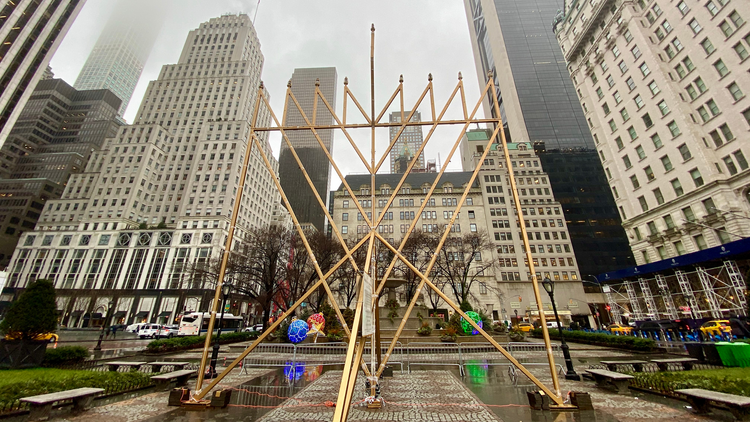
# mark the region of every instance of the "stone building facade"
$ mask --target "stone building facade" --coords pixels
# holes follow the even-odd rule
[[[750,101],[745,97],[750,90],[750,30],[745,22],[750,16],[746,2],[734,0],[712,0],[703,2],[652,0],[597,0],[593,1],[571,1],[555,21],[555,31],[597,148],[638,265],[662,260],[730,242],[750,235],[750,166],[747,160],[750,148],[743,140],[750,128]]]
[[[240,14],[211,19],[190,32],[178,63],[164,66],[157,80],[150,83],[133,125],[123,126],[101,151],[93,153],[84,172],[71,177],[60,200],[48,202],[34,232],[25,232],[11,262],[9,279],[2,300],[8,301],[32,279],[52,278],[58,291],[58,307],[62,315],[61,322],[69,327],[101,324],[102,309],[113,300],[114,323],[139,321],[170,322],[183,312],[209,309],[215,287],[211,281],[189,275],[190,265],[219,257],[223,250],[237,190],[244,187],[235,234],[236,244],[247,230],[268,225],[272,219],[274,205],[279,199],[272,180],[278,169],[265,135],[260,137],[264,152],[271,159],[274,175],[269,174],[256,147],[252,149],[246,181],[240,182],[241,163],[247,151],[252,114],[257,96],[263,60],[257,35],[248,16]],[[247,313],[247,302],[237,298],[232,312]],[[268,125],[269,112],[261,113],[259,125]]]

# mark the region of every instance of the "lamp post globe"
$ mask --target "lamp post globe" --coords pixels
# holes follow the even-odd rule
[[[564,338],[563,332],[554,298],[555,283],[547,276],[542,283],[544,289],[548,294],[551,300],[554,314],[561,340],[561,347],[566,365],[566,379],[571,380],[580,380],[580,376],[575,372],[569,350],[569,348]]]

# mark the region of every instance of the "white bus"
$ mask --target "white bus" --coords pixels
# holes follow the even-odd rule
[[[180,336],[201,335],[207,332],[210,319],[210,313],[204,313],[194,312],[183,316],[180,321],[178,335]],[[241,331],[243,318],[239,316],[235,316],[229,313],[223,315],[222,328],[222,333]],[[221,314],[217,314],[214,329],[214,334],[217,331]]]

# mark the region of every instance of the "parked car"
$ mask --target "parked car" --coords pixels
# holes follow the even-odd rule
[[[165,337],[167,338],[171,338],[178,335],[179,327],[178,325],[164,325],[158,330],[157,337],[157,338],[161,338]]]
[[[144,338],[154,338],[158,335],[160,328],[161,330],[161,325],[157,324],[146,324],[139,329],[138,334],[139,338],[143,339]]]
[[[556,321],[546,321],[546,323],[548,330],[551,329],[558,329],[558,326]],[[563,329],[566,328],[561,322],[561,325]]]
[[[627,335],[632,334],[633,328],[633,327],[628,326],[620,324],[612,324],[607,327],[607,330],[611,332],[612,334]]]
[[[128,325],[125,330],[127,332],[138,334],[140,330],[140,328],[148,324],[146,323],[133,323],[135,324]]]
[[[247,327],[242,330],[245,332],[257,332],[259,333],[263,331],[263,324],[255,324],[257,325]]]
[[[38,335],[33,338],[33,340],[38,341],[47,341],[56,345],[58,344],[59,337],[56,333],[43,333]],[[22,338],[21,332],[10,332],[5,335],[5,340],[18,340]]]
[[[721,335],[725,333],[730,334],[732,331],[729,320],[710,320],[712,321],[705,322],[700,328],[701,333],[705,335]]]
[[[534,328],[532,324],[527,322],[520,322],[522,323],[518,323],[517,327],[520,331],[525,332],[529,332]]]

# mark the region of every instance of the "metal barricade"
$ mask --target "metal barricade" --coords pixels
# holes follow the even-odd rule
[[[387,363],[389,365],[400,365],[400,371],[403,375],[404,369],[404,364],[406,361],[406,355],[403,344],[399,341],[397,341]],[[365,363],[369,365],[369,361],[367,357],[371,352],[371,341],[366,341],[363,356],[365,356]],[[389,341],[381,341],[380,344],[381,356],[384,356],[387,352],[391,342]]]
[[[292,363],[296,362],[296,355],[297,349],[296,345],[290,344],[268,343],[261,343],[255,347],[255,349],[243,359],[242,368],[242,373],[247,373],[245,367],[285,367]]]
[[[431,343],[413,342],[405,346],[407,361],[407,368],[410,373],[412,365],[425,366],[458,366],[461,376],[465,375],[462,363],[461,350],[459,343]]]

